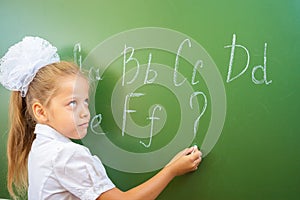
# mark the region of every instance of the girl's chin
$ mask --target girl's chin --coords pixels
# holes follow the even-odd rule
[[[73,136],[71,139],[78,139],[76,140],[81,139],[82,139],[87,135],[87,131],[79,131],[81,132],[77,131],[78,132],[74,135]]]

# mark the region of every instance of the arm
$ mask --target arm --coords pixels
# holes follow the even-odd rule
[[[100,195],[97,200],[121,200],[119,199],[126,200],[154,200],[162,191],[169,183],[174,177],[185,174],[185,173],[196,170],[198,166],[201,161],[201,153],[197,148],[192,147],[182,151],[175,156],[162,170],[150,179],[140,185],[125,192],[123,192],[117,188],[108,191]]]

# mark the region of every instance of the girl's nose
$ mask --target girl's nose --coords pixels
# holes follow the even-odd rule
[[[87,118],[89,114],[87,112],[83,112],[80,117],[85,118],[86,116]]]
[[[80,117],[83,118],[89,117],[90,113],[88,107],[84,106],[83,106],[80,114]]]

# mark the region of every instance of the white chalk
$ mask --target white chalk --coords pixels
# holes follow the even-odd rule
[[[193,146],[193,150],[191,154],[193,154],[196,149],[198,149],[198,147],[199,146],[195,145]]]

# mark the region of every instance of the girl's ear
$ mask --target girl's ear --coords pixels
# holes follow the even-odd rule
[[[40,123],[44,123],[48,121],[47,114],[45,109],[43,105],[38,102],[35,102],[32,106],[33,113],[37,122]]]

